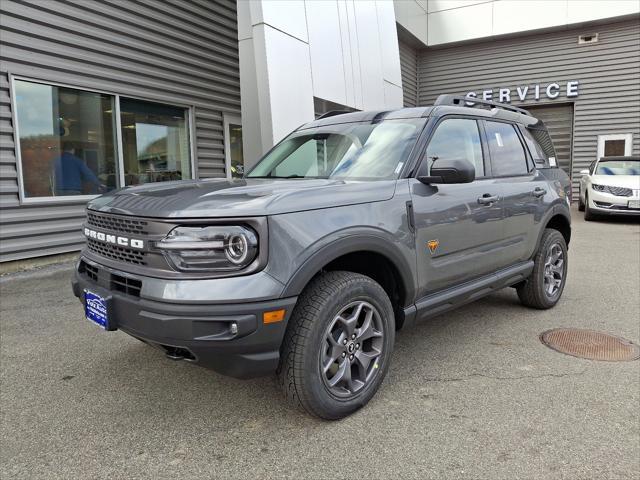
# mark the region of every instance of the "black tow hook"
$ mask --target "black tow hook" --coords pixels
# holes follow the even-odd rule
[[[166,357],[171,360],[178,361],[186,359],[193,359],[194,357],[189,350],[180,347],[164,346],[165,352]]]

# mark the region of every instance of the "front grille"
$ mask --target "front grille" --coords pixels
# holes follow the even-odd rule
[[[140,292],[142,287],[142,283],[140,280],[115,274],[111,274],[111,289],[122,292],[128,295],[131,295],[136,297],[140,297]]]
[[[145,235],[147,234],[146,228],[148,224],[146,221],[114,216],[112,215],[104,215],[91,212],[87,212],[87,224],[94,227],[101,229],[126,233],[130,234]]]
[[[633,194],[632,190],[628,188],[611,186],[607,186],[605,187],[608,191],[608,192],[614,195],[618,196],[629,197],[633,195]]]
[[[146,265],[146,253],[125,247],[100,242],[91,238],[87,238],[87,248],[94,253],[113,260],[136,265]]]
[[[113,273],[94,265],[90,264],[83,260],[81,260],[78,268],[78,272],[104,288],[108,288],[113,291],[118,291],[130,296],[139,297],[142,289],[142,281],[138,279]]]
[[[81,273],[83,273],[89,278],[95,282],[98,282],[98,268],[83,261],[80,262],[79,271]]]

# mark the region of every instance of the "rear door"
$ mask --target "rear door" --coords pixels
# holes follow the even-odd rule
[[[504,221],[504,242],[500,252],[501,264],[511,265],[528,259],[532,255],[537,239],[538,227],[545,210],[545,197],[549,198],[548,186],[545,177],[536,170],[533,159],[525,146],[524,137],[516,125],[506,122],[486,120],[484,124],[489,149],[492,173],[495,179],[499,184],[503,193]]]
[[[476,167],[476,179],[473,183],[426,185],[414,178],[410,179],[410,183],[416,230],[416,244],[419,280],[419,297],[492,272],[496,269],[495,251],[503,239],[501,189],[490,176],[486,149],[483,145],[480,126],[477,119],[451,116],[438,121],[422,159],[420,174],[427,176],[431,165],[440,158],[464,158]]]

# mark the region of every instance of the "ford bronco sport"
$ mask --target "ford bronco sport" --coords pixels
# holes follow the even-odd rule
[[[271,150],[243,178],[184,181],[130,187],[90,200],[83,230],[87,240],[73,279],[73,292],[84,303],[86,317],[106,330],[121,330],[177,359],[197,363],[227,375],[244,378],[275,372],[286,398],[310,413],[326,419],[343,418],[368,402],[379,388],[389,367],[396,330],[475,300],[504,287],[514,286],[523,305],[543,310],[555,306],[565,286],[570,235],[569,178],[555,163],[553,147],[544,125],[523,109],[480,100],[443,95],[432,106],[388,111],[343,113],[332,112],[295,130]]]

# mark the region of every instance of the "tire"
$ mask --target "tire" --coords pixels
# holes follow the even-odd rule
[[[277,380],[288,402],[312,415],[329,420],[336,420],[347,416],[367,404],[382,384],[390,363],[395,334],[395,323],[392,305],[386,293],[378,283],[364,275],[343,271],[333,271],[321,274],[312,280],[299,297],[285,334],[277,374]],[[367,317],[374,329],[365,328]],[[348,334],[349,329],[357,334],[355,340]],[[323,367],[330,365],[326,372]]]
[[[581,192],[579,192],[579,195],[578,200],[579,198],[578,205],[578,210],[582,212],[585,210],[585,204],[582,200],[581,197]]]
[[[592,211],[589,206],[589,202],[588,195],[589,194],[585,193],[585,204],[584,217],[585,221],[591,221],[595,220],[596,216]]]
[[[529,278],[517,288],[517,294],[522,304],[529,307],[539,309],[549,309],[556,305],[562,295],[566,282],[568,262],[568,251],[565,239],[560,232],[554,229],[545,229],[542,236],[538,250],[534,258],[534,269]],[[561,255],[556,258],[557,253]]]

